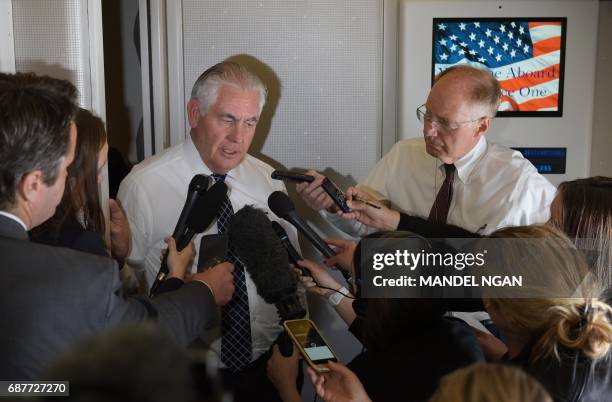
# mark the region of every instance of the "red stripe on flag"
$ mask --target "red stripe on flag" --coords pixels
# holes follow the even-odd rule
[[[555,64],[544,69],[533,72],[538,76],[526,76],[518,77],[506,80],[499,81],[502,88],[508,91],[513,91],[518,90],[525,87],[529,87],[551,81],[559,78],[559,64]]]
[[[547,25],[560,26],[562,22],[558,21],[534,21],[528,23],[528,27],[531,29],[540,26]]]
[[[555,51],[559,50],[561,46],[561,37],[553,37],[535,43],[533,44],[534,48],[533,47],[534,52],[533,53],[535,57]]]
[[[533,99],[519,104],[515,101],[507,96],[502,96],[502,102],[509,102],[513,108],[509,110],[520,111],[536,111],[540,109],[558,107],[558,94],[553,94],[543,98]]]

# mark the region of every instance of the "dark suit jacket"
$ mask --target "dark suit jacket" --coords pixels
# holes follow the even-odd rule
[[[2,322],[0,333],[0,380],[30,380],[39,378],[49,363],[77,341],[105,330],[129,322],[140,321],[157,317],[161,327],[173,335],[177,342],[186,345],[200,335],[214,320],[217,311],[213,296],[207,286],[198,282],[190,282],[176,291],[163,294],[153,300],[124,297],[121,292],[121,285],[116,264],[113,260],[67,249],[29,242],[27,233],[16,221],[0,215],[0,315]]]

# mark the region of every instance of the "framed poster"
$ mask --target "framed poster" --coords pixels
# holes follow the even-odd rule
[[[435,75],[454,65],[467,64],[486,69],[500,82],[502,89],[502,99],[497,116],[562,116],[563,106],[563,86],[564,60],[567,18],[434,18],[432,30],[432,85]]]

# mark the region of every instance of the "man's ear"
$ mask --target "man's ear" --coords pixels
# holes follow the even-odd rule
[[[189,124],[191,128],[195,128],[196,127],[201,114],[200,115],[199,105],[198,101],[193,98],[188,101],[186,108]]]
[[[35,170],[27,173],[23,176],[17,188],[18,196],[27,202],[33,201],[38,198],[39,194],[43,187],[41,186],[45,186],[43,178],[43,172],[40,170]]]
[[[484,135],[486,134],[486,133],[489,129],[491,125],[492,119],[488,117],[481,119],[478,123],[477,129],[474,135],[475,138],[479,138]]]

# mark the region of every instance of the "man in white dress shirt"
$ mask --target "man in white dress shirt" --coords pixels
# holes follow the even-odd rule
[[[148,159],[136,166],[121,184],[118,195],[127,213],[132,235],[132,247],[128,262],[144,268],[148,285],[151,286],[160,266],[160,253],[166,247],[163,238],[175,226],[186,198],[189,182],[195,174],[205,174],[217,180],[224,180],[228,187],[228,206],[230,216],[247,204],[268,211],[267,198],[275,190],[285,191],[284,183],[270,179],[272,167],[246,153],[254,137],[257,123],[266,99],[267,90],[258,77],[239,64],[226,61],[213,66],[203,73],[195,83],[186,110],[191,130],[184,142]],[[218,350],[227,383],[236,393],[236,401],[251,399],[256,391],[260,400],[278,400],[275,389],[265,375],[266,353],[281,330],[275,306],[266,303],[258,294],[248,273],[237,265],[234,274],[235,294],[232,300],[222,313],[222,328],[210,340],[212,350]],[[229,223],[220,217],[204,234],[223,232]],[[285,223],[286,230],[296,245],[296,230]],[[197,251],[201,236],[195,238]]]
[[[417,117],[424,125],[424,139],[410,139],[399,141],[378,163],[356,190],[349,190],[349,194],[364,192],[390,204],[392,210],[377,210],[359,203],[352,204],[358,211],[344,215],[344,219],[336,214],[337,208],[320,186],[323,176],[310,170],[318,179],[309,184],[301,184],[296,187],[308,205],[321,212],[339,228],[354,236],[363,235],[376,229],[397,229],[418,231],[406,217],[422,217],[434,222],[452,224],[480,234],[488,234],[501,227],[545,223],[549,217],[549,206],[555,194],[555,187],[536,171],[534,166],[518,152],[488,141],[485,138],[499,105],[501,94],[499,83],[487,71],[468,66],[456,66],[438,75],[425,104],[417,109]],[[385,211],[393,214],[381,214]]]

